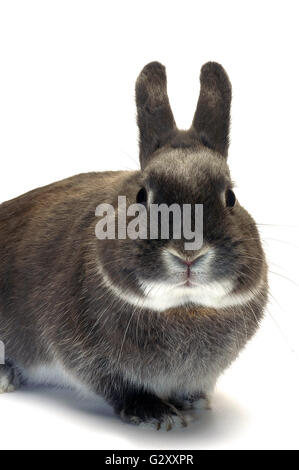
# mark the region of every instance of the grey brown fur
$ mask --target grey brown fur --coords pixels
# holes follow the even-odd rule
[[[124,419],[133,422],[154,422],[158,427],[164,424],[170,429],[176,416],[185,424],[181,411],[187,403],[209,396],[219,375],[228,367],[255,332],[262,317],[267,297],[267,268],[256,225],[250,215],[238,203],[231,209],[224,207],[219,195],[232,185],[226,159],[228,148],[231,88],[227,75],[219,64],[208,63],[201,70],[201,91],[193,123],[189,131],[177,130],[167,97],[165,68],[159,63],[151,63],[144,68],[136,82],[136,97],[140,138],[140,155],[141,171],[129,172],[122,171],[81,174],[30,192],[0,205],[0,338],[5,344],[8,363],[0,368],[0,387],[10,368],[16,371],[11,377],[21,374],[24,383],[29,376],[27,372],[41,365],[47,367],[57,363],[87,389],[104,397]],[[117,206],[117,195],[125,195],[130,203],[134,203],[138,192],[143,186],[154,193],[154,202],[204,203],[204,241],[214,248],[215,260],[204,282],[220,281],[229,276],[235,283],[233,295],[254,294],[243,304],[217,308],[188,303],[158,311],[143,306],[144,294],[137,280],[167,282],[169,275],[162,254],[164,249],[170,247],[185,256],[183,240],[98,240],[95,236],[95,207],[104,202]],[[140,305],[133,305],[117,294],[118,290],[129,296],[141,298]],[[107,284],[107,275],[112,285]]]

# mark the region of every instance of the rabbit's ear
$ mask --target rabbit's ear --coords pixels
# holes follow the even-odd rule
[[[136,92],[137,120],[139,131],[140,159],[141,168],[144,168],[151,154],[156,150],[168,142],[176,130],[176,126],[173,115],[171,110],[167,93],[167,84],[165,67],[158,62],[153,62],[146,65],[141,72],[136,82]]]
[[[231,85],[228,77],[224,69],[220,64],[213,62],[208,62],[201,68],[200,81],[201,89],[196,111],[193,119],[192,128],[201,140],[203,144],[217,151],[225,157],[227,157],[229,142],[230,113],[231,97]]]

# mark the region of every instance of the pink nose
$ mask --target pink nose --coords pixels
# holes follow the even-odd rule
[[[170,251],[170,254],[179,261],[190,269],[191,265],[198,260],[198,258],[202,255],[200,254],[199,254],[196,256],[182,254],[176,252]]]
[[[185,264],[189,267],[192,265],[193,261],[188,261],[182,260],[184,264]]]

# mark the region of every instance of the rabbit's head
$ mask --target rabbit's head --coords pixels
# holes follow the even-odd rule
[[[215,308],[221,308],[248,303],[266,283],[266,264],[258,232],[254,221],[236,199],[227,162],[229,139],[231,88],[229,78],[220,64],[209,62],[202,67],[200,78],[200,95],[191,128],[185,132],[177,128],[170,106],[167,92],[165,68],[158,61],[147,65],[141,72],[136,83],[137,120],[139,128],[140,156],[141,171],[128,176],[124,181],[123,186],[118,188],[118,194],[126,195],[129,203],[143,204],[147,209],[153,204],[177,205],[181,208],[187,204],[194,208],[196,204],[202,204],[203,210],[202,243],[194,249],[186,249],[186,237],[175,238],[173,230],[169,239],[149,236],[145,239],[109,241],[101,251],[106,261],[103,265],[103,272],[106,280],[125,301],[157,310],[163,310],[181,305],[192,304]],[[193,211],[191,227],[196,228]]]

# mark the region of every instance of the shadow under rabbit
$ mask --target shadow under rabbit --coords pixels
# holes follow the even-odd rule
[[[194,448],[194,446],[207,446],[214,441],[222,441],[238,432],[240,428],[245,426],[248,418],[244,409],[236,402],[221,392],[216,392],[213,401],[213,408],[209,410],[187,411],[188,427],[175,427],[169,432],[162,430],[158,431],[122,422],[114,413],[112,409],[101,397],[93,398],[79,396],[75,391],[68,389],[38,386],[27,386],[20,389],[16,393],[35,400],[55,407],[58,413],[63,413],[63,409],[84,415],[82,423],[82,433],[85,426],[89,426],[102,432],[104,427],[109,432],[116,433],[121,437],[125,437],[135,447],[163,448],[172,447]]]

